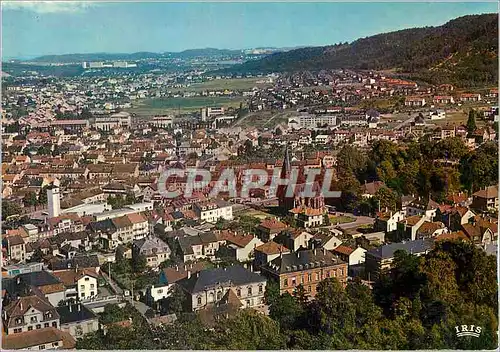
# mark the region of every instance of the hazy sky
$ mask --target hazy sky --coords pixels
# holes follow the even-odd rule
[[[404,28],[441,25],[449,20],[462,15],[498,12],[498,3],[297,3],[126,3],[58,2],[18,3],[2,1],[2,45],[4,58],[21,58],[47,54],[82,53],[96,52],[179,51],[186,49],[211,47],[233,49],[261,47],[288,47],[308,45],[323,45],[353,40],[370,35]]]

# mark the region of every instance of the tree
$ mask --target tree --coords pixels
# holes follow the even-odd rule
[[[103,312],[100,316],[99,319],[100,323],[104,324],[104,325],[118,322],[122,321],[127,320],[131,317],[128,313],[127,315],[127,309],[125,308],[121,308],[116,304],[106,304]]]
[[[298,299],[288,293],[284,293],[283,295],[277,297],[274,301],[270,306],[269,316],[274,320],[278,322],[282,330],[293,330],[299,324],[302,317],[304,313],[304,309]]]
[[[223,321],[215,332],[219,335],[218,341],[218,345],[229,350],[270,350],[283,349],[285,346],[285,341],[283,336],[280,332],[278,323],[274,321],[270,318],[251,309],[243,309],[235,317]]]
[[[42,205],[47,204],[47,186],[40,188],[40,190],[38,196],[38,204]]]
[[[474,132],[476,129],[476,111],[473,109],[472,108],[469,112],[468,117],[467,124],[466,124],[469,134]]]
[[[144,272],[147,268],[147,261],[145,256],[141,254],[135,252],[132,258],[132,269],[134,273],[140,273]]]
[[[23,203],[25,207],[27,207],[36,206],[37,202],[37,197],[35,193],[33,192],[27,192],[24,197],[23,199]]]
[[[170,314],[174,314],[178,315],[183,312],[187,301],[185,293],[182,290],[178,285],[175,285],[170,295],[165,300],[164,305],[161,306]]]
[[[5,200],[2,200],[2,221],[13,215],[17,215],[22,213],[22,209],[17,203],[7,200],[3,199]]]
[[[377,191],[374,196],[375,200],[374,201],[377,206],[378,206],[380,202],[380,208],[382,209],[386,208],[386,207],[392,211],[396,211],[397,201],[397,197],[394,191],[393,192],[390,188],[384,187],[383,187],[378,190]]]

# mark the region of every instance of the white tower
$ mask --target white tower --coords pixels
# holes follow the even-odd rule
[[[48,211],[49,217],[50,218],[56,217],[60,215],[60,197],[59,188],[57,187],[47,188]]]

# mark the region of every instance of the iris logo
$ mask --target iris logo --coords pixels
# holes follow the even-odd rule
[[[482,329],[482,327],[473,325],[462,325],[460,326],[455,326],[456,334],[457,337],[471,336],[476,337],[476,338],[480,336]]]

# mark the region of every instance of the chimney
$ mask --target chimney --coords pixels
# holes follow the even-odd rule
[[[191,271],[187,271],[187,278],[189,279],[191,276]]]

